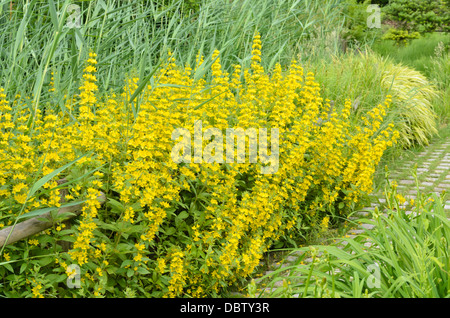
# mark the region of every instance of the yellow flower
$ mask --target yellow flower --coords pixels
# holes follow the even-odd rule
[[[97,267],[96,270],[99,276],[102,276],[103,274],[103,272],[101,268],[99,267]]]
[[[132,223],[134,223],[134,213],[135,215],[134,209],[130,206],[131,207],[127,207],[124,213],[123,220]]]
[[[406,202],[406,200],[401,194],[397,194],[396,197],[399,202],[401,205]]]
[[[157,261],[157,267],[158,271],[162,274],[164,273],[166,267],[166,263],[164,259],[160,258],[158,258]]]
[[[327,216],[325,216],[322,220],[320,224],[321,229],[324,230],[328,228],[329,221],[329,217]]]
[[[32,288],[33,297],[36,298],[43,298],[43,296],[40,292],[41,288],[42,290],[42,285],[40,284],[38,284]]]
[[[29,239],[28,242],[30,245],[35,245],[36,247],[39,243],[40,242],[36,239]]]
[[[85,274],[82,279],[95,281],[108,266],[118,266],[117,249],[126,245],[127,236],[111,234],[110,241],[104,241],[104,231],[97,231],[97,225],[111,220],[117,211],[122,212],[115,224],[121,230],[139,231],[139,239],[123,257],[129,262],[124,268],[146,268],[159,274],[164,286],[148,286],[166,292],[165,296],[206,296],[252,273],[265,253],[277,240],[295,235],[299,221],[297,217],[306,211],[311,220],[305,227],[317,227],[323,231],[330,226],[330,216],[317,217],[336,205],[337,199],[347,207],[373,190],[373,175],[386,148],[397,141],[398,134],[391,125],[382,125],[390,103],[390,97],[366,113],[362,124],[353,124],[351,99],[335,107],[321,96],[321,88],[312,72],[304,72],[301,64],[294,61],[285,69],[277,63],[270,74],[261,67],[262,45],[261,36],[255,32],[252,45],[250,67],[235,64],[233,74],[229,75],[222,65],[224,57],[217,49],[213,53],[211,64],[211,81],[193,76],[204,62],[204,57],[198,54],[193,71],[188,65],[178,66],[172,52],[155,75],[155,85],[146,85],[139,97],[139,112],[130,106],[129,99],[138,87],[139,78],[133,73],[125,81],[122,94],[100,92],[97,83],[97,55],[91,51],[84,67],[78,96],[64,96],[65,113],[50,108],[32,115],[27,106],[31,101],[8,103],[4,89],[0,91],[0,198],[12,201],[2,220],[6,224],[11,224],[30,187],[28,178],[38,173],[43,162],[42,177],[89,152],[71,167],[73,173],[83,173],[104,167],[104,172],[95,171],[87,180],[72,179],[68,189],[55,189],[58,176],[47,184],[30,199],[28,210],[59,206],[60,190],[66,192],[65,201],[83,201],[79,222],[73,226],[74,243],[68,254],[72,262],[94,268],[97,275]],[[192,136],[196,134],[195,123],[200,120],[202,134],[212,127],[224,133],[229,128],[256,129],[256,139],[249,131],[244,140],[245,162],[210,163],[196,162],[178,164],[171,160],[171,151],[175,144],[171,132],[181,127]],[[276,174],[262,174],[260,168],[274,162],[248,161],[252,143],[261,141],[260,128],[266,128],[268,144],[276,127],[279,131],[279,154]],[[100,188],[109,189],[113,200],[102,206],[98,201]],[[171,241],[180,234],[186,242],[183,249],[173,246],[157,247]],[[196,214],[184,200],[195,192]],[[157,253],[156,261],[146,257],[147,248]],[[179,233],[169,234],[165,225],[175,226]],[[204,154],[211,144],[203,140],[201,149]],[[196,144],[192,138],[185,143],[195,150]],[[33,132],[27,127],[32,118]],[[101,288],[93,294],[101,296]],[[236,148],[234,159],[240,153]]]

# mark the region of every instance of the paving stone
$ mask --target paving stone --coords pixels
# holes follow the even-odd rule
[[[423,182],[420,184],[426,187],[431,186],[435,183],[431,182]]]
[[[285,259],[285,261],[292,263],[296,262],[298,259],[298,257],[292,256],[287,256]]]
[[[375,227],[375,226],[374,224],[370,224],[364,223],[365,224],[361,224],[360,226],[367,230],[369,230]]]
[[[413,180],[400,180],[399,183],[402,184],[406,184],[408,185],[415,184],[415,181]]]
[[[361,234],[365,231],[361,229],[353,229],[352,231],[351,229],[348,233],[351,235],[356,235]]]

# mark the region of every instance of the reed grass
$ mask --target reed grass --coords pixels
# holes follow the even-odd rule
[[[31,90],[35,95],[29,106],[35,108],[50,103],[55,107],[61,107],[63,96],[76,92],[82,68],[82,63],[91,49],[102,58],[99,66],[98,82],[103,91],[120,90],[128,73],[135,72],[142,78],[153,71],[155,65],[171,50],[182,64],[193,64],[198,53],[210,57],[214,49],[219,49],[223,57],[221,62],[225,70],[231,70],[232,64],[240,62],[248,66],[251,58],[251,41],[256,29],[266,41],[261,53],[266,58],[261,62],[264,67],[269,68],[279,62],[286,66],[308,38],[317,36],[319,25],[322,33],[338,29],[343,20],[338,6],[341,0],[311,1],[294,0],[228,1],[224,0],[202,1],[198,11],[187,13],[183,8],[183,1],[143,1],[94,0],[80,2],[81,24],[79,28],[69,28],[66,23],[71,19],[67,10],[70,1],[43,1],[31,0],[13,1],[12,11],[9,0],[0,2],[0,81],[10,97],[19,94],[26,96]],[[55,72],[56,93],[50,94],[48,90],[51,70]],[[206,65],[200,72],[210,68]]]

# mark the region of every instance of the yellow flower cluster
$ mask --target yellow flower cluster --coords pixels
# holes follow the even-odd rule
[[[92,249],[91,245],[95,239],[93,232],[96,228],[95,219],[97,215],[100,204],[97,199],[99,194],[97,190],[90,188],[89,187],[87,197],[88,199],[82,209],[82,219],[78,227],[79,234],[78,234],[72,250],[69,253],[72,259],[80,265],[80,266],[88,262],[89,253]]]
[[[179,68],[171,52],[167,62],[155,75],[153,87],[149,84],[131,104],[130,97],[137,88],[139,79],[134,77],[128,80],[121,95],[97,95],[95,53],[89,54],[78,99],[67,99],[66,106],[70,113],[56,112],[36,113],[33,132],[25,124],[30,117],[25,108],[17,107],[16,120],[12,122],[12,110],[0,89],[0,199],[12,197],[11,206],[25,204],[32,179],[28,177],[39,170],[39,162],[44,162],[43,175],[83,155],[71,169],[89,175],[88,179],[70,185],[66,200],[85,199],[83,213],[75,230],[73,247],[68,253],[70,260],[80,265],[84,271],[82,282],[99,295],[105,291],[100,283],[110,275],[128,275],[143,285],[146,292],[169,297],[215,295],[226,285],[253,272],[265,251],[280,238],[308,222],[308,216],[319,214],[322,228],[328,227],[330,219],[326,212],[338,203],[347,207],[372,189],[372,176],[384,150],[396,140],[398,134],[389,126],[383,129],[382,121],[391,100],[367,113],[365,127],[356,127],[356,134],[350,125],[351,101],[347,100],[342,109],[321,98],[319,85],[311,72],[304,75],[302,67],[293,60],[286,73],[277,64],[269,76],[260,64],[262,46],[260,34],[254,36],[250,69],[236,64],[232,75],[221,69],[219,50],[212,53],[211,83],[193,76],[204,62],[203,57],[198,55],[195,67]],[[202,121],[202,132],[209,128],[216,128],[225,133],[226,128],[267,128],[269,141],[273,128],[279,129],[279,153],[278,172],[271,174],[259,174],[263,162],[196,162],[176,164],[171,158],[171,151],[176,143],[171,134],[176,128],[186,128],[194,137],[196,121]],[[56,184],[52,181],[47,184],[48,190],[28,199],[33,209],[58,205]],[[100,189],[111,199],[105,208],[101,208],[96,200]],[[247,135],[245,145],[248,154],[250,139]],[[204,138],[201,145],[203,149],[209,142]],[[190,149],[197,149],[193,140]]]

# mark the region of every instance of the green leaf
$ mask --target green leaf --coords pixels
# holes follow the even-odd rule
[[[25,269],[26,269],[28,264],[27,263],[23,263],[20,268],[19,273],[20,274],[22,274]]]
[[[59,274],[49,274],[45,276],[46,280],[47,280],[52,283],[59,283],[64,281],[68,278],[67,277],[64,273],[63,275]]]
[[[39,216],[45,213],[53,211],[59,208],[55,207],[47,207],[49,208],[44,208],[32,211],[28,213],[22,215],[17,218],[19,220],[25,218],[37,216]]]
[[[133,264],[133,260],[126,260],[122,262],[121,266],[122,268],[129,265],[131,266]]]
[[[182,220],[187,218],[188,216],[189,218],[189,213],[185,211],[183,211],[179,214],[178,214],[177,218],[181,219]]]
[[[44,208],[32,211],[28,213],[22,215],[18,217],[19,220],[25,218],[39,216],[45,213],[54,211],[55,210],[66,207],[74,206],[86,202],[86,200],[82,200],[84,201],[80,201],[72,202],[62,205],[58,208],[59,207],[52,207]]]
[[[28,194],[28,198],[30,198],[45,184],[60,173],[77,162],[82,158],[92,153],[92,150],[84,155],[69,163],[57,169],[46,175],[33,184],[33,186],[30,190]]]
[[[43,257],[45,258],[41,258],[38,262],[40,266],[41,265],[42,267],[47,265],[54,261],[54,258],[50,257]]]
[[[108,205],[110,205],[114,211],[123,212],[125,210],[125,206],[123,204],[116,200],[111,198],[108,198]]]
[[[145,275],[150,273],[150,271],[144,268],[140,267],[141,268],[138,268],[137,272],[141,274]]]
[[[127,270],[127,276],[130,277],[134,275],[134,270],[130,268],[130,269]]]
[[[13,267],[7,262],[3,262],[5,263],[0,263],[0,265],[2,265],[11,272],[15,273],[14,272],[14,271]]]
[[[166,231],[165,229],[165,234],[168,235],[173,235],[176,231],[177,230],[173,227],[169,227]]]

